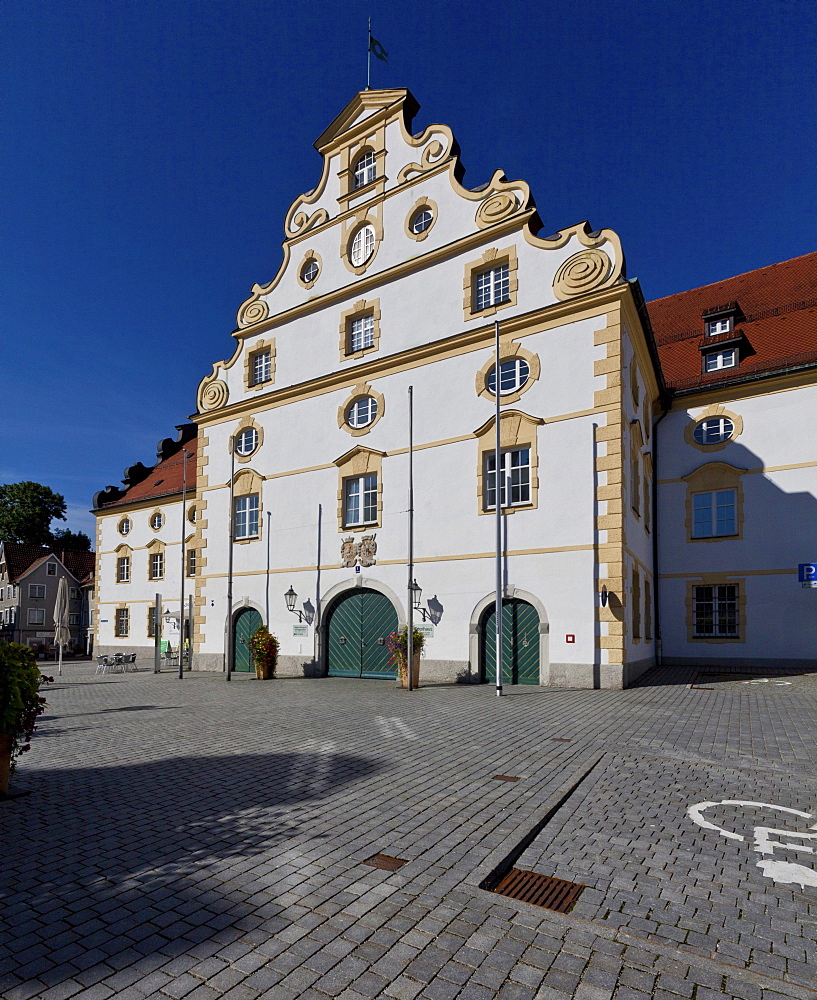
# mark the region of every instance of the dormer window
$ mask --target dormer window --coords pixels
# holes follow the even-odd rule
[[[737,365],[737,352],[736,348],[730,348],[726,350],[707,353],[704,357],[704,368],[706,372],[712,372],[733,367]]]
[[[363,187],[376,179],[376,167],[375,154],[371,150],[364,153],[355,163],[353,171],[354,185],[355,189]]]
[[[714,336],[731,332],[733,328],[733,316],[727,316],[714,319],[706,322],[706,336]]]

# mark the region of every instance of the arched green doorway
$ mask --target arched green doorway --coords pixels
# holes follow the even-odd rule
[[[502,646],[503,684],[539,684],[540,639],[539,630],[539,616],[535,608],[527,602],[517,599],[507,599],[502,601]],[[480,623],[480,678],[486,682],[494,682],[496,675],[496,630],[495,605],[491,604],[483,614]]]
[[[249,640],[258,627],[263,624],[262,618],[257,610],[250,608],[241,610],[234,621],[234,647],[235,653],[233,670],[237,672],[249,672],[254,670],[250,653]]]
[[[356,590],[339,599],[330,612],[327,634],[328,666],[328,676],[376,678],[397,678],[396,665],[389,662],[389,653],[385,641],[386,637],[398,628],[398,616],[391,602],[380,592],[362,589]]]

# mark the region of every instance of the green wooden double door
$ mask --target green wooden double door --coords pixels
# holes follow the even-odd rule
[[[234,647],[235,653],[233,670],[239,672],[249,672],[254,670],[249,644],[249,640],[258,627],[263,624],[262,616],[254,609],[248,608],[240,612],[234,621]]]
[[[539,684],[540,641],[538,613],[532,605],[517,599],[510,599],[502,601],[502,684]],[[495,606],[491,606],[483,615],[480,632],[481,679],[489,683],[496,682],[496,629]]]
[[[387,636],[398,628],[398,616],[391,602],[383,595],[374,591],[360,589],[340,599],[331,611],[328,628],[328,676],[375,678],[397,678],[397,666],[389,662],[389,652],[385,641]]]

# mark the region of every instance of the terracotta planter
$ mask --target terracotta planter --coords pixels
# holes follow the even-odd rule
[[[417,688],[419,686],[420,660],[420,650],[414,653],[412,668],[412,688]],[[407,688],[408,685],[406,673],[405,672],[401,678],[402,687]]]
[[[11,764],[12,736],[5,734],[0,734],[0,794],[4,794],[8,793]]]

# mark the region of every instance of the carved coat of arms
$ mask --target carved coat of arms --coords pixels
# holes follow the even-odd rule
[[[361,567],[368,567],[375,564],[377,548],[376,541],[376,535],[363,535],[358,543],[351,535],[341,540],[341,559],[343,567],[350,568],[359,563]]]

